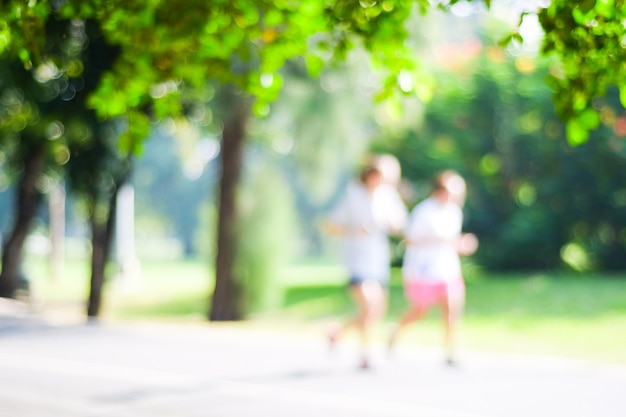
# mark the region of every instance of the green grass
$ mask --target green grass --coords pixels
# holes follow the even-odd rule
[[[519,353],[537,352],[558,355],[585,357],[605,361],[626,363],[626,279],[613,276],[582,276],[555,274],[529,274],[488,279],[468,285],[468,291],[465,323],[467,343],[477,349],[488,349],[492,346],[498,349]]]
[[[211,275],[208,263],[192,260],[151,260],[141,263],[140,276],[136,281],[130,282],[118,279],[116,270],[110,269],[106,272],[109,279],[105,285],[102,316],[123,319],[180,318],[191,316],[204,316],[207,309],[211,284]],[[76,314],[83,314],[85,302],[88,293],[90,272],[88,261],[70,258],[65,264],[65,275],[57,281],[51,280],[48,266],[44,259],[32,257],[25,264],[25,272],[29,276],[35,296],[48,308]]]
[[[603,275],[572,275],[553,273],[494,275],[472,272],[467,284],[467,306],[462,328],[462,346],[468,349],[526,354],[544,354],[583,358],[626,364],[626,277]],[[108,283],[105,289],[104,317],[127,320],[164,320],[205,321],[212,287],[210,265],[202,261],[143,261],[138,285],[121,285],[115,282]],[[287,268],[277,277],[273,288],[275,305],[254,314],[246,325],[303,333],[320,332],[324,323],[350,314],[352,306],[346,291],[343,271],[340,266],[321,263],[305,263]],[[50,281],[45,263],[35,259],[28,261],[26,271],[31,277],[35,291],[49,308],[61,308],[79,314],[83,313],[88,277],[88,265],[83,261],[67,261],[66,276],[57,282]],[[409,329],[406,336],[406,342],[429,346],[439,346],[442,334],[438,312],[434,310],[425,320]],[[398,270],[394,270],[390,288],[388,322],[395,320],[406,307]],[[385,326],[381,326],[379,337],[384,337]]]

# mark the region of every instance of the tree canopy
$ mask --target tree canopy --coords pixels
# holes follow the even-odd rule
[[[55,14],[65,19],[96,20],[109,44],[120,45],[121,52],[112,69],[103,77],[97,90],[91,97],[89,104],[103,119],[124,116],[128,119],[128,126],[121,143],[124,150],[135,151],[148,132],[149,114],[158,118],[181,113],[180,92],[184,87],[201,87],[209,80],[235,84],[243,91],[257,98],[255,111],[263,115],[267,103],[274,98],[282,85],[282,80],[277,71],[290,59],[302,56],[312,74],[318,72],[330,56],[342,56],[354,45],[355,37],[361,38],[374,59],[389,71],[391,84],[401,71],[411,70],[414,66],[410,51],[402,45],[406,35],[404,24],[411,11],[412,2],[359,2],[347,1],[321,2],[316,0],[292,1],[192,1],[183,3],[147,0],[102,2],[98,1],[61,0],[48,2],[4,2],[2,13],[7,17],[0,29],[0,52],[16,54],[28,68],[54,64],[56,58],[41,48],[45,40],[43,28],[51,15]],[[61,70],[71,71],[70,66]]]
[[[306,0],[291,1],[241,0],[190,1],[183,3],[154,0],[113,1],[83,0],[21,1],[4,1],[0,7],[4,20],[0,25],[0,54],[14,54],[29,68],[57,62],[44,48],[45,23],[54,13],[65,19],[96,20],[107,42],[122,48],[112,70],[104,76],[89,103],[103,119],[124,115],[129,122],[121,143],[123,149],[131,151],[139,148],[148,131],[149,116],[162,117],[183,112],[178,93],[185,87],[198,87],[210,80],[233,84],[257,98],[255,109],[258,114],[267,113],[267,103],[275,97],[283,83],[278,71],[286,61],[298,57],[305,60],[310,71],[317,74],[329,57],[342,57],[360,41],[376,63],[388,73],[380,91],[388,92],[402,80],[413,79],[413,83],[404,82],[401,89],[406,93],[416,92],[410,85],[419,85],[421,69],[406,40],[406,25],[414,8],[424,12],[431,8],[443,8],[456,4],[457,0],[439,1],[417,0],[396,1]],[[536,12],[545,34],[542,53],[556,55],[562,66],[550,75],[557,110],[568,122],[568,138],[573,145],[587,140],[588,132],[597,126],[599,120],[592,98],[605,95],[608,86],[615,85],[621,89],[622,105],[626,100],[623,64],[626,52],[624,46],[626,9],[623,0],[555,0],[544,7],[522,13],[522,17]],[[80,76],[80,67],[70,64],[60,70]],[[475,0],[488,7],[491,0]],[[511,38],[522,38],[517,32]]]

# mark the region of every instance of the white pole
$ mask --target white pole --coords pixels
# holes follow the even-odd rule
[[[64,251],[65,229],[65,205],[66,195],[64,186],[60,183],[57,183],[51,187],[49,198],[50,230],[50,239],[51,243],[50,252],[50,268],[51,278],[53,282],[58,282],[64,276]]]
[[[116,259],[120,268],[118,279],[124,287],[134,287],[138,285],[140,276],[140,265],[135,253],[134,200],[134,187],[130,184],[124,184],[118,193],[116,229]]]

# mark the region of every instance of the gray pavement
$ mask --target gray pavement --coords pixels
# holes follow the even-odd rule
[[[382,346],[375,346],[375,368],[367,372],[356,369],[356,345],[348,340],[330,357],[323,337],[254,330],[247,327],[210,323],[189,325],[131,323],[86,324],[83,320],[61,320],[31,313],[19,304],[0,303],[0,417],[160,417],[329,416],[420,416],[449,417],[584,416],[623,417],[626,413],[626,367],[556,358],[525,357],[465,352],[457,369],[444,366],[440,351],[412,345],[400,345],[392,358],[387,357]]]

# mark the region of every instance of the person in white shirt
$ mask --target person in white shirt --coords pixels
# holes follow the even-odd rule
[[[458,321],[464,308],[465,288],[459,255],[470,255],[476,250],[478,242],[474,235],[461,233],[463,218],[462,209],[466,188],[465,182],[460,175],[453,171],[448,170],[438,174],[434,179],[432,193],[428,198],[417,205],[411,212],[405,234],[405,252],[402,271],[405,296],[409,304],[408,310],[400,318],[390,337],[389,348],[393,347],[400,333],[406,326],[423,318],[434,305],[441,307],[444,324],[446,357],[447,364],[455,364],[456,333]]]
[[[384,314],[386,310],[387,285],[390,273],[390,251],[388,233],[401,232],[406,223],[407,210],[395,188],[384,182],[381,170],[375,166],[368,166],[362,171],[359,183],[353,183],[349,185],[343,198],[330,214],[325,224],[326,232],[343,238],[343,260],[349,275],[349,292],[357,307],[357,315],[345,323],[335,326],[329,333],[329,339],[332,347],[349,327],[356,327],[359,333],[361,346],[361,358],[360,367],[366,369],[370,367],[370,362],[368,350],[371,328]]]

